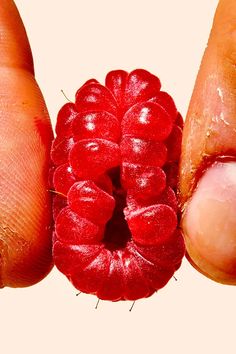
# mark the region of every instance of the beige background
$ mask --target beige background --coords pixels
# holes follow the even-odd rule
[[[23,289],[5,289],[0,292],[0,352],[4,354],[81,353],[90,354],[159,353],[163,354],[176,353],[187,354],[204,353],[235,353],[235,326],[236,308],[235,304],[236,288],[217,284],[198,274],[185,260],[182,267],[176,275],[179,281],[171,280],[165,288],[151,298],[137,302],[131,313],[129,312],[130,302],[116,303],[101,302],[95,311],[96,297],[82,294],[76,298],[76,290],[55,268],[46,279],[34,287]],[[93,76],[103,81],[107,70],[118,68],[130,70],[137,67],[143,67],[158,75],[163,83],[163,87],[172,94],[180,111],[185,115],[202,53],[206,44],[217,0],[145,0],[141,1],[125,0],[113,1],[97,0],[69,0],[65,1],[53,0],[16,0],[26,26],[33,50],[37,78],[46,98],[47,105],[54,124],[56,113],[65,100],[59,89],[63,89],[72,100],[77,88],[86,80]]]

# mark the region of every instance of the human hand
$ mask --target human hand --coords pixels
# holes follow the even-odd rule
[[[182,223],[188,254],[190,261],[197,269],[209,277],[220,282],[230,284],[236,284],[236,161],[236,16],[236,2],[232,0],[221,0],[217,9],[207,48],[204,55],[191,100],[183,133],[182,152],[182,158],[180,168],[180,192],[181,204],[183,212]]]
[[[52,266],[51,245],[51,204],[48,187],[49,152],[52,138],[52,131],[46,107],[41,93],[35,80],[32,57],[26,33],[18,12],[12,0],[2,0],[0,15],[0,85],[0,179],[0,287],[6,286],[17,287],[29,286],[39,281],[48,273]]]

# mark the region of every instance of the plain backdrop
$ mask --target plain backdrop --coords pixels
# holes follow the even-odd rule
[[[102,301],[96,310],[96,297],[83,294],[76,296],[77,291],[58,270],[54,269],[47,278],[33,287],[22,289],[14,289],[6,288],[0,291],[0,350],[2,354],[74,353],[93,354],[128,354],[155,353],[166,354],[225,353],[230,354],[236,352],[235,344],[236,288],[215,283],[198,273],[184,260],[182,267],[176,274],[178,281],[171,279],[165,288],[150,298],[138,301],[130,313],[131,302],[113,303]],[[53,0],[15,0],[24,21],[31,44],[35,63],[36,76],[44,95],[54,126],[57,112],[66,101],[60,90],[63,89],[68,97],[73,101],[75,92],[88,78],[95,77],[103,83],[106,72],[112,69],[125,69],[129,71],[138,67],[147,69],[160,77],[164,89],[172,95],[180,112],[185,116],[195,79],[211,26],[214,12],[217,4],[217,0],[121,0],[117,1],[107,0],[69,0],[65,1]]]

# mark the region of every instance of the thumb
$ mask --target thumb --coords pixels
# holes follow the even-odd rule
[[[236,284],[236,151],[236,4],[235,0],[221,0],[217,8],[209,40],[195,85],[188,112],[183,136],[182,155],[180,170],[180,196],[183,213],[182,220],[182,226],[185,237],[188,256],[192,264],[204,274],[217,281],[229,284]]]
[[[27,286],[37,282],[45,276],[51,268],[52,263],[51,252],[51,235],[50,224],[51,220],[50,201],[47,182],[48,178],[49,153],[52,134],[49,118],[43,98],[33,75],[33,62],[26,33],[18,12],[12,0],[2,0],[0,15],[0,110],[0,287],[7,286]]]

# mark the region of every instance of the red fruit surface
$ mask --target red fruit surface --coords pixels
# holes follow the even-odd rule
[[[123,300],[134,300],[149,296],[164,286],[179,267],[185,251],[183,239],[177,225],[177,206],[176,189],[183,120],[177,110],[173,100],[166,92],[161,91],[160,79],[141,68],[128,73],[120,69],[107,74],[105,87],[93,79],[88,81],[77,91],[75,103],[68,103],[59,111],[56,129],[57,135],[52,147],[51,156],[55,167],[53,181],[55,191],[54,206],[55,229],[53,251],[55,264],[80,291],[97,295],[101,299],[114,301]]]

